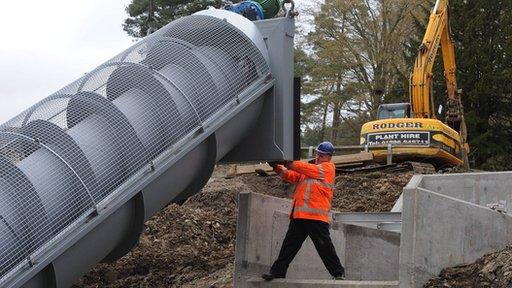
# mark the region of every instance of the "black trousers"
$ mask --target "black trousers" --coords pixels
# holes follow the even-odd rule
[[[278,257],[271,267],[270,273],[279,277],[285,277],[289,265],[297,254],[306,238],[309,236],[312,240],[317,251],[329,273],[334,277],[344,275],[344,268],[341,264],[331,240],[329,230],[329,224],[322,221],[302,219],[292,219],[290,223]]]

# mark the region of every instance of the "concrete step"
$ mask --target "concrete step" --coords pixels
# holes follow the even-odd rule
[[[306,280],[284,279],[276,279],[272,281],[267,282],[260,278],[250,278],[247,282],[247,287],[262,288],[277,288],[275,287],[284,288],[333,288],[399,288],[399,281],[363,281],[345,280],[341,281],[329,280]]]

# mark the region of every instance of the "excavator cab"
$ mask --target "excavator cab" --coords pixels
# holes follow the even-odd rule
[[[411,107],[410,103],[393,103],[391,104],[381,104],[378,109],[378,120],[388,119],[401,118],[410,118]]]

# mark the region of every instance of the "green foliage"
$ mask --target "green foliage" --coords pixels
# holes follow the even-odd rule
[[[149,9],[149,0],[134,0],[127,6],[126,11],[130,17],[124,21],[123,28],[130,36],[137,37],[142,37],[146,36],[148,28],[152,27],[158,29],[164,26],[170,22],[181,17],[186,16],[207,8],[210,6],[219,8],[227,4],[227,0],[154,0],[154,16],[152,21],[148,21]],[[235,0],[230,2],[240,2]]]
[[[367,2],[355,0],[339,1],[326,0],[315,17],[315,30],[307,36],[313,52],[308,70],[307,92],[319,96],[315,100],[305,104],[303,113],[304,141],[311,145],[338,130],[343,137],[336,137],[333,142],[344,143],[348,137],[357,142],[357,135],[352,127],[368,120],[368,113],[355,113],[355,117],[341,117],[341,123],[325,122],[325,106],[331,119],[336,101],[342,104],[342,110],[349,111],[352,103],[364,103],[362,111],[371,111],[383,102],[387,103],[409,101],[409,76],[420,45],[434,0],[417,2],[407,14],[411,17],[406,24],[410,29],[400,30],[405,37],[401,38],[388,34],[388,38],[401,45],[385,51],[384,43],[372,45],[384,37],[386,19],[395,19],[391,16],[384,18],[374,17],[386,11],[392,11],[400,1]],[[472,167],[488,170],[499,170],[512,169],[512,163],[509,159],[512,152],[512,2],[508,0],[452,0],[450,13],[452,30],[456,46],[457,75],[458,85],[463,91],[462,96],[468,130]],[[433,95],[435,106],[445,105],[447,98],[443,64],[439,55],[434,67]],[[374,94],[383,87],[381,96]],[[358,15],[359,22],[349,18]],[[391,6],[383,10],[384,2]],[[444,113],[437,116],[444,120]],[[402,61],[404,65],[393,65]],[[372,3],[369,7],[363,3]]]
[[[313,67],[314,63],[313,59],[307,55],[305,51],[299,47],[296,47],[294,53],[294,73],[295,77],[298,77],[303,78],[309,74],[312,67]],[[306,78],[302,81],[307,80]]]
[[[471,149],[470,158],[475,166],[487,170],[497,170],[512,169],[512,163],[509,159],[512,152],[512,2],[508,0],[482,1],[453,0],[451,4],[451,24],[456,46],[458,73],[458,85],[463,91],[462,97],[468,126],[468,136]]]

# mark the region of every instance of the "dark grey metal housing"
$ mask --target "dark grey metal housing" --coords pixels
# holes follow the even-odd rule
[[[293,149],[292,129],[293,19],[284,18],[253,22],[227,11],[211,9],[173,22],[66,87],[51,95],[0,127],[0,287],[68,287],[97,262],[117,260],[137,243],[144,221],[171,202],[179,202],[199,192],[209,178],[216,162],[229,161],[292,159]]]

